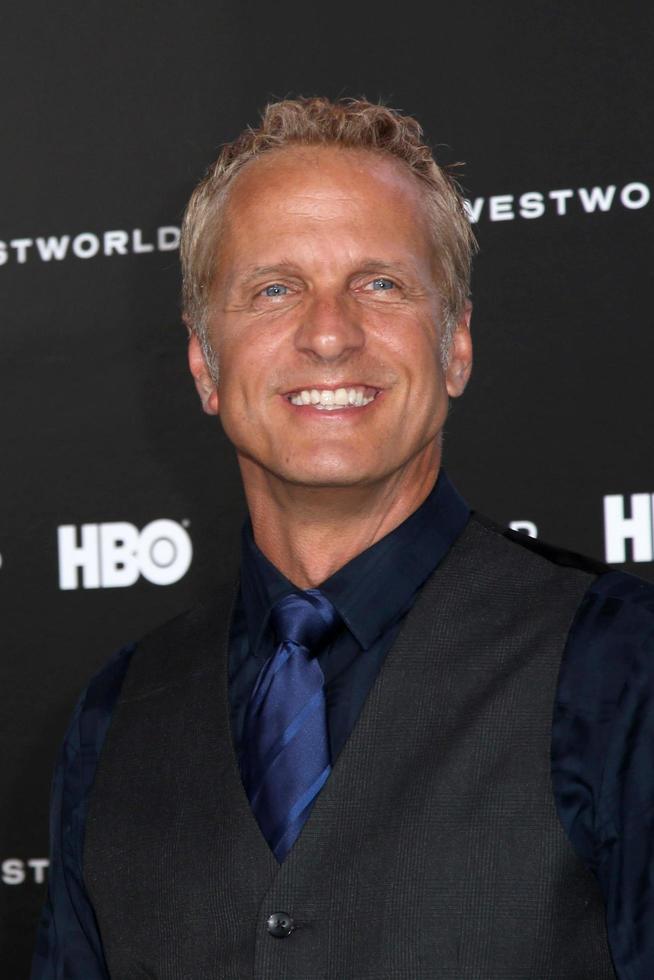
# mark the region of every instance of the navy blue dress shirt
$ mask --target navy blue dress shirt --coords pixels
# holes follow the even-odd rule
[[[443,558],[468,521],[470,510],[442,470],[435,487],[420,507],[396,529],[349,562],[319,586],[331,602],[346,627],[318,657],[324,675],[331,760],[333,764],[352,730],[385,656],[391,647],[403,618],[413,604],[421,587]],[[243,527],[240,601],[237,605],[230,633],[229,666],[229,692],[233,738],[236,751],[240,754],[245,711],[253,687],[262,666],[275,649],[274,639],[267,627],[270,610],[281,597],[298,589],[263,554],[254,541],[249,520]]]
[[[608,935],[618,980],[650,980],[654,975],[654,667],[654,586],[622,572],[601,570],[576,613],[565,650],[554,709],[552,737],[552,775],[555,801],[562,824],[575,850],[598,878],[606,902]],[[345,628],[319,658],[325,679],[330,748],[333,762],[351,733],[366,697],[402,622],[424,584],[466,525],[470,511],[442,470],[433,490],[421,506],[396,529],[347,564],[320,586],[340,615]],[[75,709],[54,775],[50,825],[51,851],[48,898],[42,913],[31,980],[105,980],[109,977],[94,913],[84,887],[82,859],[86,810],[93,778],[116,700],[135,645],[121,650],[90,683]],[[240,752],[245,708],[258,673],[274,647],[266,622],[273,604],[295,588],[255,545],[249,521],[243,529],[240,588],[231,625],[229,656],[229,695],[233,741]],[[564,564],[576,563],[572,556],[524,538],[523,543]]]

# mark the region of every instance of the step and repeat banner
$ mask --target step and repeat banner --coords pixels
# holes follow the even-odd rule
[[[268,100],[289,95],[367,96],[419,117],[441,163],[457,163],[480,247],[473,280],[476,363],[469,390],[452,408],[445,434],[445,468],[473,507],[508,525],[654,580],[653,333],[651,306],[653,214],[651,4],[557,4],[514,0],[485,5],[466,0],[424,12],[416,5],[307,6],[139,0],[130,4],[90,2],[57,8],[27,0],[3,17],[3,131],[0,230],[2,461],[0,553],[2,680],[0,686],[2,813],[0,844],[1,978],[25,978],[47,879],[47,811],[52,765],[75,699],[91,675],[118,648],[235,576],[244,506],[234,457],[215,420],[202,415],[185,362],[185,333],[179,318],[178,230],[186,199],[220,145],[253,121]]]

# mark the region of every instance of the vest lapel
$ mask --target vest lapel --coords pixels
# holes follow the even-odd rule
[[[214,603],[199,627],[196,642],[190,649],[197,649],[200,663],[210,663],[210,669],[203,677],[200,686],[197,718],[203,721],[197,728],[197,754],[205,763],[213,759],[215,763],[215,784],[207,787],[208,792],[215,792],[216,804],[216,830],[222,838],[224,851],[232,853],[241,848],[248,854],[252,866],[257,866],[263,879],[270,881],[276,873],[279,866],[262,834],[252,811],[242,783],[231,727],[228,683],[230,623],[238,591],[238,586],[228,598],[226,593]]]
[[[429,644],[425,644],[423,609],[433,607],[437,595],[436,572],[427,582],[413,608],[408,614],[372,685],[355,726],[341,751],[301,833],[280,869],[283,874],[293,876],[295,864],[310,862],[323,867],[329,863],[329,853],[334,844],[335,819],[336,813],[350,821],[357,821],[357,811],[368,811],[377,801],[382,802],[387,772],[397,763],[398,753],[394,748],[415,740],[414,721],[417,712],[444,713],[447,709],[446,684],[440,686],[444,693],[438,705],[433,702],[434,686],[425,687],[424,681],[428,666],[432,674],[438,667],[438,655]]]

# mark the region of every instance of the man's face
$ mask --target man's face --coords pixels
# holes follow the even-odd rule
[[[377,482],[413,465],[439,463],[439,435],[447,414],[448,396],[461,394],[468,378],[471,356],[467,314],[456,328],[447,369],[441,366],[442,299],[437,287],[434,250],[426,225],[424,200],[416,180],[394,161],[369,152],[313,147],[276,150],[246,166],[231,189],[225,215],[209,321],[209,339],[217,354],[221,372],[218,390],[210,381],[195,338],[191,340],[191,366],[207,412],[220,414],[224,430],[237,449],[244,476],[261,470],[285,482],[316,487],[354,486]]]

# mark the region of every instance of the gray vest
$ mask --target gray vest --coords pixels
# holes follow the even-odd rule
[[[419,595],[383,665],[357,723],[287,860],[279,867],[261,835],[242,787],[229,726],[227,666],[231,596],[218,596],[211,613],[196,611],[151,634],[136,650],[117,705],[91,796],[84,855],[85,880],[96,914],[113,980],[241,980],[614,980],[597,883],[578,860],[556,817],[550,774],[551,716],[559,666],[571,620],[593,576],[576,569],[559,567],[473,519]],[[295,928],[282,938],[272,935],[266,921],[279,911],[291,916]]]

